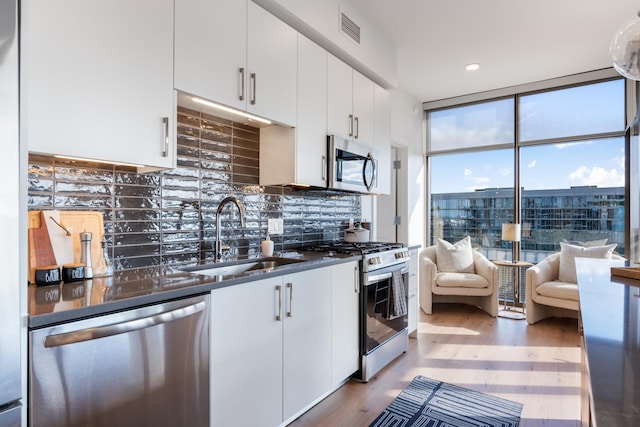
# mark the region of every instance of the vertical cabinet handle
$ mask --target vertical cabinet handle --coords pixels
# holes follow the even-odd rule
[[[252,94],[250,103],[253,105],[257,104],[256,103],[256,73],[251,73],[250,78],[251,78],[252,86]]]
[[[353,136],[353,119],[354,117],[351,113],[349,116],[349,135],[347,136]]]
[[[239,77],[240,83],[239,100],[244,100],[245,96],[245,69],[246,68],[243,67],[239,68]]]
[[[357,117],[354,118],[355,124],[355,138],[357,139],[359,136],[359,118]]]
[[[356,265],[354,268],[354,291],[355,293],[359,293],[360,286],[359,283],[360,282],[359,277],[359,273],[358,268]]]
[[[169,143],[169,117],[164,117],[162,118],[164,131],[163,143],[163,147],[162,156],[164,157],[168,157]]]
[[[292,305],[293,295],[292,297],[293,289],[293,284],[291,283],[287,283],[287,286],[289,294],[289,309],[287,312],[287,317],[292,317]]]
[[[278,310],[275,318],[277,322],[282,320],[282,289],[281,285],[276,285],[276,291],[278,295]]]
[[[326,160],[326,156],[322,156],[321,172],[322,180],[325,181],[326,179],[326,171],[327,167]]]

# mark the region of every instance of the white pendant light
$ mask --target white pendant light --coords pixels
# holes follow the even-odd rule
[[[609,51],[613,67],[618,73],[627,78],[634,80],[640,80],[640,12],[639,12],[619,27],[614,35]]]

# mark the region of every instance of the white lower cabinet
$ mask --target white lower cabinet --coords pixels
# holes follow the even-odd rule
[[[277,426],[282,422],[283,346],[282,322],[276,319],[279,303],[277,287],[282,285],[282,277],[272,278],[219,289],[212,291],[211,300],[211,362],[210,369],[211,381],[211,426]]]
[[[358,370],[359,366],[359,324],[358,315],[359,311],[360,283],[358,262],[353,262],[332,266],[332,334],[331,345],[332,385],[335,386]]]
[[[212,426],[277,426],[290,421],[331,390],[332,344],[331,309],[332,274],[331,266],[223,288],[212,291],[211,366],[211,414]]]
[[[325,393],[330,388],[331,360],[331,268],[322,268],[285,276],[283,282],[285,299],[283,312],[285,317],[283,322],[284,334],[284,382],[283,386],[284,404],[284,420],[290,419]]]

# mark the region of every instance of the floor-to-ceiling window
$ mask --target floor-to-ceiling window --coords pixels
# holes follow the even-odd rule
[[[427,132],[429,207],[429,243],[439,237],[452,242],[470,234],[474,246],[493,259],[508,259],[511,255],[511,242],[501,241],[501,224],[515,222],[522,224],[521,259],[536,262],[548,254],[559,250],[559,243],[563,241],[586,245],[618,243],[617,252],[625,255],[625,80],[618,78],[605,80],[530,92],[515,93],[509,96],[427,111]]]

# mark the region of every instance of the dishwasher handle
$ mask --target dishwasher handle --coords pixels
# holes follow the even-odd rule
[[[109,325],[96,327],[65,333],[49,335],[45,338],[44,342],[45,348],[54,347],[97,339],[130,332],[147,328],[152,326],[187,317],[195,314],[205,309],[206,305],[206,301],[201,301],[194,304],[146,317]]]

